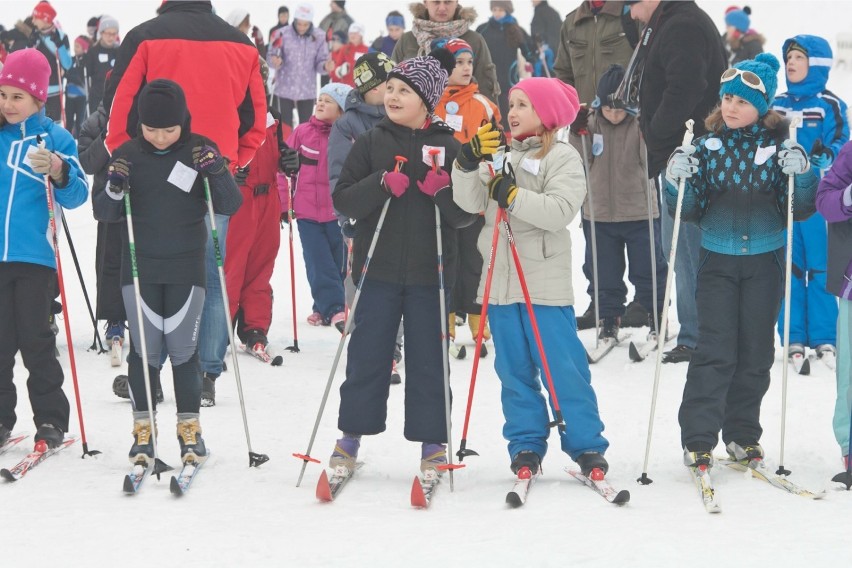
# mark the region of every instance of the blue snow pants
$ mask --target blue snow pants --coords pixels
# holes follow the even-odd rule
[[[346,253],[339,225],[336,220],[324,223],[308,220],[298,219],[297,224],[306,268],[306,272],[313,300],[313,311],[321,314],[327,322],[337,313],[345,310],[344,281],[346,267]]]
[[[495,346],[495,369],[502,384],[501,398],[505,422],[502,434],[507,441],[510,459],[523,450],[531,450],[543,458],[546,454],[550,420],[542,387],[548,389],[540,355],[525,304],[519,303],[505,305],[489,304],[488,315]],[[584,348],[576,334],[576,321],[573,306],[547,306],[533,305],[544,349],[551,372],[556,394],[566,425],[565,431],[560,434],[562,450],[575,460],[585,452],[605,452],[609,444],[602,434],[604,427],[599,415],[596,396],[591,384],[591,375]]]

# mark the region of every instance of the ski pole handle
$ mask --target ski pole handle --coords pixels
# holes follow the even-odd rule
[[[694,133],[693,129],[694,125],[694,119],[690,119],[685,122],[686,128],[682,142],[682,145],[691,145],[694,137]]]
[[[439,168],[437,156],[440,154],[440,150],[437,148],[433,148],[428,151],[432,163],[433,170],[436,174]]]
[[[394,170],[396,172],[400,172],[404,164],[407,163],[408,159],[404,156],[400,155],[396,155],[395,158],[396,164]]]

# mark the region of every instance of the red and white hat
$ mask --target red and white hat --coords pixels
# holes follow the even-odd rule
[[[34,47],[9,53],[0,74],[0,86],[10,86],[19,88],[27,92],[37,99],[43,102],[47,101],[49,80],[51,72],[50,64],[44,55]]]
[[[56,17],[57,13],[51,4],[45,0],[42,0],[37,4],[33,10],[32,15],[33,18],[43,20],[52,25]]]

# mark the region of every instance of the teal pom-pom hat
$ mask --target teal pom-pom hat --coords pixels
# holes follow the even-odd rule
[[[753,60],[742,61],[722,74],[720,89],[720,97],[729,94],[738,96],[746,100],[756,107],[760,117],[765,115],[773,103],[778,84],[777,75],[780,68],[780,63],[776,57],[768,53],[761,53]]]

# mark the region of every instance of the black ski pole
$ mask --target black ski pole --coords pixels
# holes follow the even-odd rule
[[[65,218],[64,211],[61,211],[60,216],[72,257],[81,286],[86,304],[91,318],[95,334],[95,338],[92,345],[88,350],[98,349],[98,354],[106,352],[104,348],[100,337],[94,312],[89,297],[84,279],[68,225]]]

